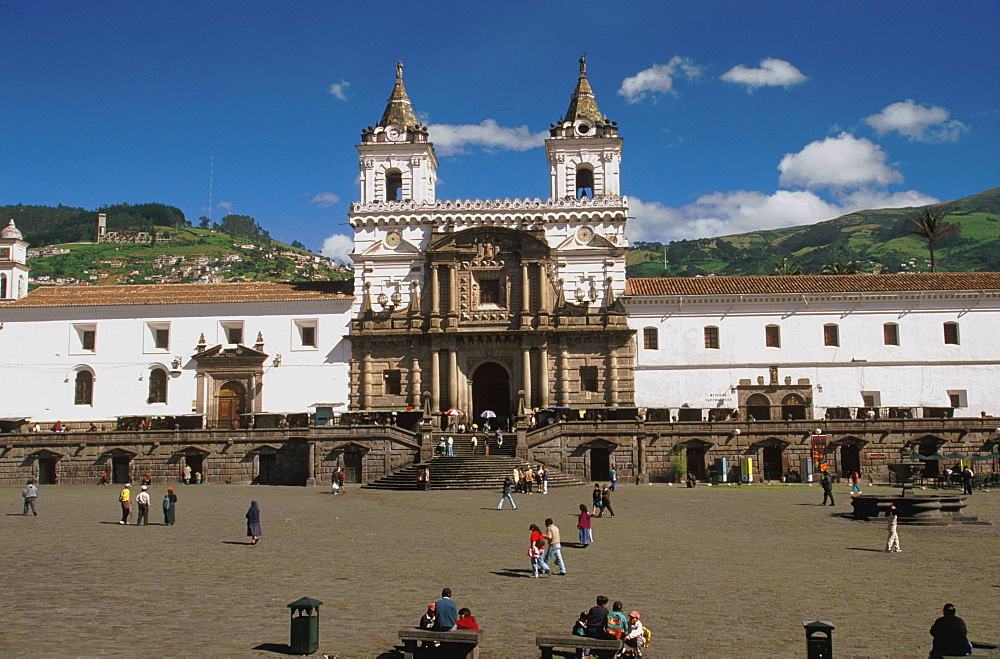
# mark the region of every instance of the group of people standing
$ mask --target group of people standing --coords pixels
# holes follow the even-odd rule
[[[610,484],[606,485],[602,488],[598,483],[594,483],[594,488],[592,492],[592,500],[593,508],[590,514],[597,517],[603,517],[606,510],[612,518],[615,517],[614,511],[611,505],[611,493],[614,491],[615,483],[614,479]]]
[[[534,471],[530,465],[522,467],[515,467],[512,474],[512,478],[514,485],[514,492],[531,494],[535,490],[537,493],[548,494],[549,471],[541,465]]]
[[[137,510],[135,525],[149,525],[150,494],[148,485],[142,485],[138,494],[134,497]],[[178,499],[173,487],[169,487],[165,493],[162,503],[164,525],[175,525],[175,510]],[[126,483],[119,495],[118,499],[121,508],[122,514],[119,524],[128,525],[132,509],[133,500],[131,483]]]

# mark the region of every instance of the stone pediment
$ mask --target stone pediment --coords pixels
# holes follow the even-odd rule
[[[220,344],[193,355],[192,359],[202,366],[243,365],[260,365],[270,356],[265,353],[243,345],[225,346]]]
[[[390,248],[385,245],[384,241],[378,241],[367,249],[362,252],[362,256],[407,256],[420,254],[421,250],[415,245],[409,241],[404,239],[394,248]]]

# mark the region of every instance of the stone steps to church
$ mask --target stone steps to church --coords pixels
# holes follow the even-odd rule
[[[511,475],[515,466],[523,467],[529,464],[516,458],[490,455],[492,456],[436,457],[426,463],[407,466],[388,476],[363,486],[367,488],[401,490],[416,490],[420,488],[418,481],[419,474],[425,467],[429,467],[431,475],[431,489],[479,489],[500,491],[504,478]],[[549,487],[560,487],[587,484],[571,476],[550,469]]]

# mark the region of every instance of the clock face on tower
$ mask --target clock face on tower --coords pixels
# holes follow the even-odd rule
[[[391,124],[385,128],[386,137],[391,141],[400,141],[405,138],[405,131],[399,125]]]
[[[385,239],[385,243],[387,247],[391,248],[395,248],[400,244],[401,240],[401,234],[397,231],[391,231],[386,235]]]
[[[582,226],[577,231],[577,239],[580,243],[585,244],[590,242],[594,236],[594,232],[592,228],[587,226]]]

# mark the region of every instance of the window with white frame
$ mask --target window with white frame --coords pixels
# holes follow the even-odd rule
[[[899,346],[899,326],[895,323],[886,323],[883,325],[884,345]]]
[[[949,406],[953,408],[964,408],[968,407],[968,398],[966,390],[948,390]]]
[[[824,343],[825,346],[836,347],[840,346],[839,337],[839,327],[835,324],[826,324],[823,329]]]
[[[765,343],[766,347],[780,348],[781,346],[780,327],[776,325],[769,325],[765,327]]]
[[[654,327],[647,327],[643,329],[643,348],[647,350],[658,350],[658,329]]]
[[[72,324],[70,340],[70,354],[90,354],[96,352],[96,339],[97,325],[92,323],[84,324]]]
[[[155,367],[149,371],[148,403],[167,403],[167,389],[168,377],[167,372],[164,368],[158,367]]]
[[[861,391],[863,406],[869,408],[881,407],[881,396],[880,391]]]
[[[220,321],[220,329],[223,339],[222,343],[233,344],[243,344],[244,338],[244,325],[243,321]]]
[[[144,337],[144,352],[149,353],[165,353],[169,351],[170,343],[170,321],[160,321],[158,322],[147,322]]]
[[[956,322],[947,322],[943,324],[944,342],[946,344],[959,345],[960,341],[959,324]]]
[[[94,377],[93,373],[85,368],[82,368],[76,372],[74,379],[74,405],[93,405],[93,399]]]
[[[720,349],[719,329],[717,326],[704,326],[704,343],[706,349]]]
[[[292,338],[293,342],[292,348],[295,350],[314,350],[318,348],[318,321],[315,319],[296,319],[293,321],[294,329]]]

